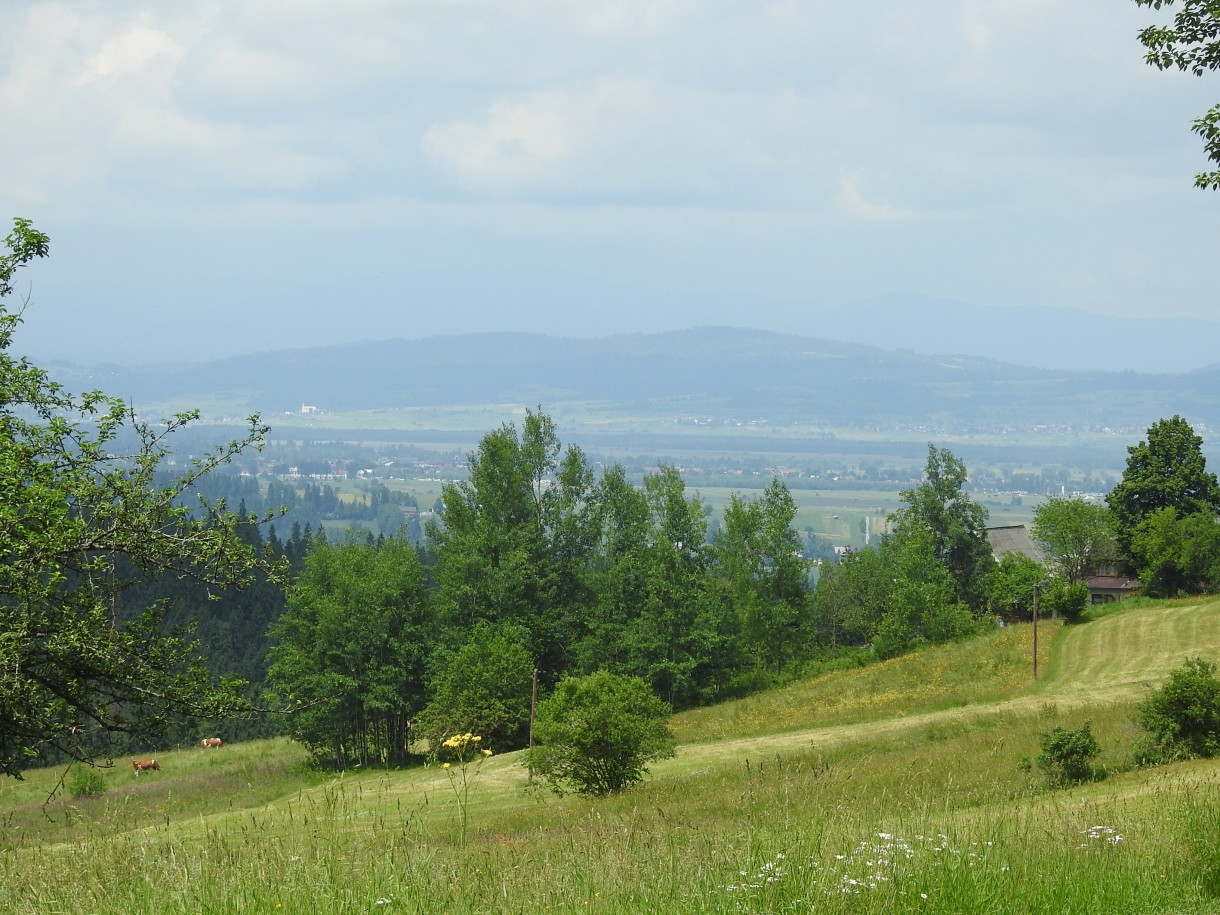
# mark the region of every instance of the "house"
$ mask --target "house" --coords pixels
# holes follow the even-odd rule
[[[1025,524],[1013,525],[987,528],[985,533],[992,550],[993,556],[997,563],[1010,554],[1024,555],[1040,564],[1046,565],[1046,558],[1043,550],[1033,539]]]
[[[1013,553],[1024,555],[1043,565],[1047,564],[1045,553],[1033,539],[1025,524],[986,528],[986,536],[991,546],[994,558],[998,563],[1006,555]],[[1132,595],[1138,591],[1140,581],[1131,577],[1119,575],[1114,567],[1102,566],[1084,580],[1089,589],[1091,604],[1109,603]]]
[[[1139,580],[1127,576],[1115,574],[1116,570],[1111,567],[1102,567],[1084,580],[1090,591],[1090,602],[1095,605],[1114,602],[1137,593],[1140,585]]]

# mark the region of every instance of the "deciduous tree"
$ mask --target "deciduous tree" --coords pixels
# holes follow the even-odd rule
[[[456,652],[444,652],[434,662],[435,671],[430,680],[431,697],[413,729],[417,738],[425,737],[433,751],[451,736],[467,733],[478,734],[501,750],[525,747],[529,724],[533,662],[528,650],[529,632],[523,627],[511,624],[492,624],[484,622],[476,625],[466,641]]]
[[[1069,583],[1081,582],[1101,564],[1113,561],[1116,555],[1112,515],[1106,505],[1077,498],[1053,498],[1035,508],[1033,515],[1032,535],[1045,551],[1048,558]]]
[[[288,717],[290,732],[319,757],[328,757],[340,768],[354,763],[385,762],[399,765],[407,759],[413,718],[426,705],[426,661],[433,629],[417,550],[407,539],[396,537],[383,540],[379,546],[368,540],[352,539],[334,546],[321,537],[306,556],[304,568],[289,592],[287,609],[273,628],[268,679],[274,690],[294,706]]]
[[[1176,415],[1169,419],[1161,419],[1148,428],[1146,440],[1129,447],[1127,465],[1122,479],[1106,498],[1114,517],[1116,538],[1121,556],[1137,570],[1144,565],[1144,557],[1138,554],[1136,538],[1139,527],[1164,508],[1172,509],[1178,519],[1194,514],[1215,516],[1220,510],[1220,486],[1215,475],[1207,470],[1202,448],[1202,439],[1183,417]]]
[[[724,525],[712,543],[715,572],[738,615],[742,652],[757,669],[778,672],[807,649],[809,623],[807,577],[799,535],[792,526],[797,507],[786,485],[774,479],[759,497],[751,499],[732,494],[724,513]]]
[[[1048,578],[1048,570],[1035,560],[1023,554],[1013,552],[1005,555],[997,565],[990,580],[991,598],[991,611],[1002,618],[1010,620],[1022,620],[1031,618],[1035,589]]]
[[[565,667],[563,660],[585,606],[591,601],[585,576],[596,532],[587,521],[593,479],[581,450],[571,447],[562,452],[552,419],[543,412],[528,411],[520,432],[510,423],[486,435],[469,459],[469,480],[444,485],[442,518],[428,529],[429,540],[437,558],[437,599],[441,620],[454,648],[479,620],[525,625],[531,635],[531,651],[541,668],[551,674]]]
[[[950,451],[930,444],[924,473],[925,481],[913,489],[899,493],[907,506],[896,514],[898,530],[925,531],[932,537],[933,556],[947,570],[955,586],[957,599],[975,611],[985,608],[988,595],[987,579],[994,565],[991,549],[986,536],[987,510],[968,497],[963,488],[968,476],[965,464]]]
[[[1162,70],[1174,68],[1200,76],[1209,71],[1220,69],[1220,7],[1215,0],[1181,0],[1171,26],[1149,26],[1140,32],[1139,39],[1147,50],[1145,61]],[[1202,189],[1220,189],[1220,104],[1193,122],[1192,130],[1202,138],[1207,156],[1218,168],[1195,175],[1195,185]],[[1157,9],[1174,6],[1175,0],[1135,0],[1137,5]]]
[[[158,482],[176,433],[196,419],[197,413],[181,413],[159,426],[138,419],[124,401],[95,391],[75,396],[30,362],[9,352],[21,315],[0,301],[0,772],[16,776],[50,747],[79,760],[92,757],[97,742],[80,738],[102,732],[138,733],[153,741],[178,716],[219,717],[250,711],[239,680],[212,681],[187,632],[162,629],[163,605],[156,605],[126,624],[115,615],[116,597],[130,582],[120,574],[120,559],[134,575],[178,575],[224,587],[246,586],[265,565],[257,551],[238,534],[240,519],[221,504],[190,505],[186,498],[197,480],[262,440],[267,428],[253,416],[244,435],[194,461],[187,473],[168,483]],[[47,256],[50,241],[27,220],[17,219],[0,255],[0,299],[12,293],[14,272],[34,258]]]

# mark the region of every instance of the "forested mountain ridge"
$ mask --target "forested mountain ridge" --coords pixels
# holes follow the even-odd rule
[[[1048,370],[978,357],[934,355],[762,331],[703,326],[679,332],[578,339],[521,333],[478,333],[413,340],[383,340],[262,353],[197,364],[162,364],[137,367],[51,365],[52,373],[71,388],[96,387],[148,406],[196,404],[221,399],[231,410],[275,414],[311,404],[326,412],[482,403],[548,404],[590,401],[651,416],[731,415],[777,423],[819,423],[855,426],[931,423],[991,428],[1037,424],[1060,424],[1139,429],[1158,416],[1180,414],[1203,426],[1220,425],[1220,364],[1182,374]],[[1081,340],[1081,347],[1135,345],[1124,341]]]

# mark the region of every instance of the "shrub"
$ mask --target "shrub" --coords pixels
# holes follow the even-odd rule
[[[534,732],[537,744],[527,756],[531,770],[558,791],[569,787],[581,794],[602,796],[622,791],[643,779],[650,761],[674,756],[674,739],[666,720],[671,710],[641,678],[616,675],[603,671],[592,675],[561,680],[552,696],[539,704]]]
[[[1069,623],[1079,623],[1089,606],[1090,592],[1086,583],[1080,582],[1069,584],[1061,580],[1055,580],[1045,593],[1041,609],[1046,616],[1059,617]]]
[[[1091,725],[1087,722],[1078,728],[1071,730],[1058,726],[1040,736],[1040,745],[1043,751],[1035,760],[1053,784],[1074,784],[1089,780],[1096,776],[1093,762],[1100,753],[1100,747],[1091,732]]]
[[[72,772],[67,784],[69,792],[73,798],[90,797],[99,796],[105,792],[105,783],[102,774],[93,766],[73,766]]]
[[[453,734],[475,733],[502,748],[521,748],[527,744],[533,661],[526,647],[528,630],[511,624],[495,626],[481,621],[471,632],[465,644],[453,654],[441,657],[431,682],[432,698],[413,725],[417,739],[424,738],[434,750]]]
[[[1136,749],[1137,759],[1141,764],[1197,757],[1211,757],[1220,753],[1220,681],[1216,677],[1216,665],[1197,657],[1188,659],[1181,667],[1171,672],[1163,686],[1151,694],[1138,708],[1136,721],[1148,734]]]

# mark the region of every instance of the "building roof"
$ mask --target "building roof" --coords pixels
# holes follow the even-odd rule
[[[1092,590],[1114,590],[1129,591],[1137,589],[1139,585],[1139,580],[1124,576],[1104,575],[1096,575],[1086,578],[1086,584]]]
[[[1028,528],[1024,524],[986,528],[986,535],[997,563],[1007,555],[1014,553],[1026,556],[1040,563],[1045,563],[1046,559],[1043,549],[1033,540]]]

